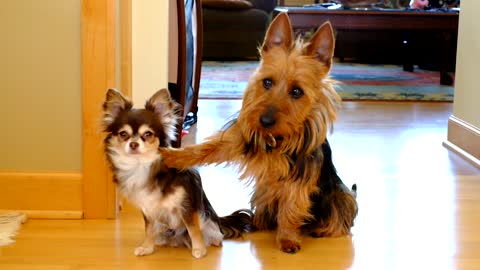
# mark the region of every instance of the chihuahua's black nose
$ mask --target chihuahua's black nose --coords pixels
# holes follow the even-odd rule
[[[266,128],[270,128],[274,126],[276,122],[275,115],[275,109],[270,107],[261,115],[260,120],[262,127]]]
[[[136,150],[138,148],[139,144],[136,142],[131,142],[129,145],[132,150]]]

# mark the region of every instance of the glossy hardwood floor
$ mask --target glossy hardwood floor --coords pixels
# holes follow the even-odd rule
[[[143,239],[143,220],[138,211],[126,205],[117,220],[85,220],[75,221],[29,220],[22,228],[14,245],[0,249],[0,269],[249,269],[454,269],[480,269],[480,171],[441,145],[447,135],[447,121],[452,111],[452,103],[419,103],[345,102],[330,140],[337,169],[346,184],[357,183],[360,211],[351,237],[331,239],[313,239],[305,236],[300,253],[293,255],[285,254],[276,249],[273,232],[253,233],[238,241],[225,241],[222,248],[209,248],[207,257],[199,260],[193,259],[186,248],[160,248],[150,257],[134,257],[133,250]],[[249,188],[240,183],[234,168],[204,167],[201,171],[206,192],[219,214],[224,215],[248,205]],[[225,120],[240,108],[240,100],[200,100],[198,124],[185,139],[186,144],[201,140],[221,127]]]

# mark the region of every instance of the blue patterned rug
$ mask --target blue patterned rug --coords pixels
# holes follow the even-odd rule
[[[334,63],[331,73],[331,77],[341,82],[336,88],[343,100],[375,100],[416,101],[436,101],[453,102],[453,86],[444,86],[439,84],[439,72],[423,70],[416,68],[414,72],[404,72],[402,66],[392,65],[374,65],[343,63]],[[249,78],[257,66],[258,61],[219,62],[214,61],[203,61],[199,94],[199,98],[210,99],[241,99]]]

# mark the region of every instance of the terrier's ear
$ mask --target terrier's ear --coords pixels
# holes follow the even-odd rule
[[[104,110],[103,123],[104,127],[108,126],[114,122],[116,117],[120,114],[121,111],[129,110],[132,108],[132,104],[127,98],[123,96],[121,92],[115,89],[108,89],[106,94],[106,98],[103,104],[103,112]]]
[[[280,46],[287,50],[291,49],[293,42],[293,32],[289,18],[287,13],[283,12],[278,14],[275,18],[271,23],[266,33],[265,39],[262,47],[262,51],[267,51],[275,46]]]
[[[327,21],[320,26],[315,33],[311,38],[308,45],[306,49],[308,54],[313,56],[323,63],[329,68],[330,68],[334,52],[334,46],[335,41],[333,31],[331,24]]]
[[[175,140],[175,131],[176,125],[178,121],[178,114],[180,110],[180,105],[171,98],[170,92],[166,89],[160,89],[147,101],[145,105],[145,109],[154,112],[158,117],[166,129],[167,134],[171,140]]]

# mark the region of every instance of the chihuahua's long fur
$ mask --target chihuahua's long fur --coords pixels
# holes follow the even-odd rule
[[[146,103],[144,109],[134,109],[132,103],[117,90],[109,89],[103,107],[104,111],[103,124],[104,129],[107,134],[104,143],[106,156],[111,166],[119,190],[126,199],[142,211],[145,223],[145,230],[146,236],[143,244],[135,249],[134,254],[138,256],[151,254],[154,250],[156,245],[179,246],[189,246],[195,259],[205,256],[209,245],[220,246],[224,237],[229,238],[239,237],[244,231],[248,231],[251,220],[251,212],[247,210],[240,210],[227,217],[219,218],[207,198],[203,190],[200,175],[196,170],[190,168],[182,171],[167,167],[162,161],[158,148],[170,146],[170,141],[175,139],[175,126],[177,122],[177,112],[179,105],[172,100],[168,90],[164,89],[157,91]]]
[[[337,108],[341,101],[334,88],[334,81],[329,78],[334,50],[334,39],[333,30],[329,22],[323,23],[308,41],[300,39],[295,40],[290,21],[286,13],[280,13],[272,22],[266,34],[263,44],[259,50],[261,58],[259,66],[250,78],[243,97],[242,106],[238,115],[226,128],[207,138],[205,142],[180,149],[161,149],[164,162],[170,166],[178,168],[186,168],[193,165],[226,163],[239,165],[241,178],[252,182],[255,188],[250,201],[254,212],[253,222],[256,228],[264,230],[276,229],[276,241],[281,250],[288,253],[296,253],[301,247],[301,234],[308,234],[315,237],[335,237],[349,235],[357,214],[356,185],[350,190],[340,179],[333,164],[331,149],[326,137],[337,117]]]

